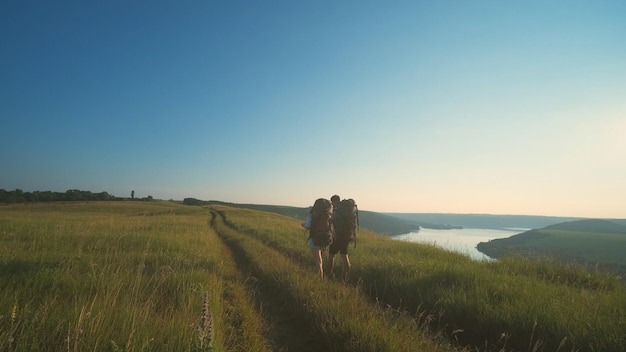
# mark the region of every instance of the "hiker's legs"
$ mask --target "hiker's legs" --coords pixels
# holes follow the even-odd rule
[[[342,255],[343,261],[343,273],[344,279],[347,279],[351,268],[351,265],[348,254],[344,254]]]
[[[348,255],[348,249],[349,241],[343,240],[336,240],[330,245],[329,250],[329,262],[328,269],[331,277],[335,277],[334,276],[335,254],[340,254],[342,258],[343,264],[343,280],[347,279],[351,266],[351,264]]]
[[[321,249],[317,249],[311,248],[311,253],[313,254],[316,265],[317,266],[320,277],[323,278],[323,268],[322,253]]]
[[[335,254],[333,253],[329,253],[329,272],[332,276],[334,273],[334,264]]]
[[[323,258],[322,249],[316,246],[313,241],[310,237],[307,242],[308,245],[314,258],[315,263],[318,270],[319,275],[323,278]]]

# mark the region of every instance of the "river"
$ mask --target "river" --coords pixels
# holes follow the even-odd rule
[[[493,239],[507,238],[526,231],[530,229],[513,228],[509,229],[492,229],[470,228],[441,230],[433,229],[423,228],[416,232],[412,232],[407,234],[392,236],[393,239],[411,242],[416,242],[430,244],[445,249],[461,253],[477,260],[493,260],[475,248],[479,242],[487,242]]]

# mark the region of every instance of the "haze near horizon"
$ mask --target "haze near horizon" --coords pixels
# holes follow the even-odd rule
[[[516,1],[366,2],[347,1],[283,2],[209,1],[173,2],[115,1],[85,3],[4,1],[0,7],[0,32],[3,63],[0,67],[0,116],[4,133],[0,141],[0,189],[32,191],[79,189],[116,195],[173,199],[193,198],[240,203],[309,206],[316,198],[334,195],[355,199],[361,209],[383,212],[506,214],[611,218],[626,218],[626,20],[626,3],[621,1],[521,2]]]

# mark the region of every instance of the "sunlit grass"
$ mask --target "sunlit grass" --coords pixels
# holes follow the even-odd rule
[[[243,309],[252,303],[238,298],[246,288],[240,285],[235,266],[222,244],[209,227],[207,213],[196,209],[165,203],[148,204],[127,202],[111,203],[13,206],[0,208],[0,234],[3,244],[1,277],[5,287],[0,292],[0,350],[18,351],[51,350],[79,351],[90,350],[110,351],[167,350],[208,350],[209,341],[200,341],[198,326],[201,322],[204,304],[209,308],[215,326],[210,346],[215,350],[234,350],[228,346],[240,344],[239,339],[229,331],[233,325],[224,309],[225,296],[234,297],[232,302]],[[7,313],[16,306],[14,318],[9,319]]]
[[[583,349],[593,346],[595,350],[622,349],[626,341],[618,332],[625,328],[624,321],[626,314],[626,294],[623,284],[615,277],[599,273],[591,274],[582,266],[554,265],[520,259],[494,262],[476,262],[457,254],[418,244],[394,243],[379,239],[363,243],[363,252],[354,255],[355,271],[370,288],[373,295],[395,306],[400,306],[409,311],[426,309],[434,313],[441,312],[447,331],[464,331],[455,335],[463,344],[478,345],[488,343],[494,350],[500,347],[517,348],[537,343],[541,344],[548,350],[557,350],[565,337],[566,343],[562,350]]]
[[[623,282],[613,276],[571,264],[513,258],[484,263],[428,245],[395,241],[360,229],[356,248],[350,246],[353,267],[348,281],[321,280],[316,274],[300,220],[264,212],[219,206],[195,207],[166,202],[98,202],[14,205],[0,206],[0,281],[0,351],[278,351],[314,345],[329,351],[450,351],[453,343],[472,351],[626,351],[626,292]]]
[[[258,239],[243,234],[217,221],[216,227],[218,231],[236,252],[245,257],[248,264],[263,290],[269,291],[272,296],[276,297],[292,310],[303,316],[310,324],[304,328],[315,337],[317,349],[331,351],[407,351],[422,350],[426,351],[445,350],[444,345],[437,345],[416,327],[414,319],[398,311],[391,311],[369,302],[360,289],[335,282],[322,280],[309,268],[291,260],[280,251],[260,243]],[[284,241],[276,239],[275,244],[286,242],[305,245],[301,239],[295,241],[290,237]],[[266,229],[272,228],[270,219],[281,219],[269,216],[260,228]],[[275,234],[286,228],[284,224],[276,228]],[[265,239],[272,242],[272,236],[268,235]],[[262,216],[258,221],[264,221]]]
[[[464,345],[479,346],[484,350],[518,349],[522,346],[541,346],[547,350],[572,350],[592,347],[596,350],[621,350],[626,344],[626,337],[621,333],[626,327],[626,292],[622,281],[610,274],[589,272],[584,266],[554,262],[532,261],[520,258],[491,262],[476,262],[462,255],[428,245],[395,241],[361,230],[356,250],[351,246],[352,267],[351,283],[360,285],[370,299],[420,317],[426,315],[433,317],[431,327],[435,332],[444,330]],[[241,209],[228,209],[225,216],[241,230],[252,235],[296,260],[305,267],[313,261],[302,241],[298,220]]]

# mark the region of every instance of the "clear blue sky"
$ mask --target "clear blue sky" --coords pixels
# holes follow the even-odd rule
[[[626,1],[73,1],[4,1],[0,5],[0,189],[34,191],[79,189],[116,195],[176,199],[188,197],[229,202],[307,206],[319,197],[338,195],[355,199],[361,209],[374,211],[520,214],[626,218]]]

